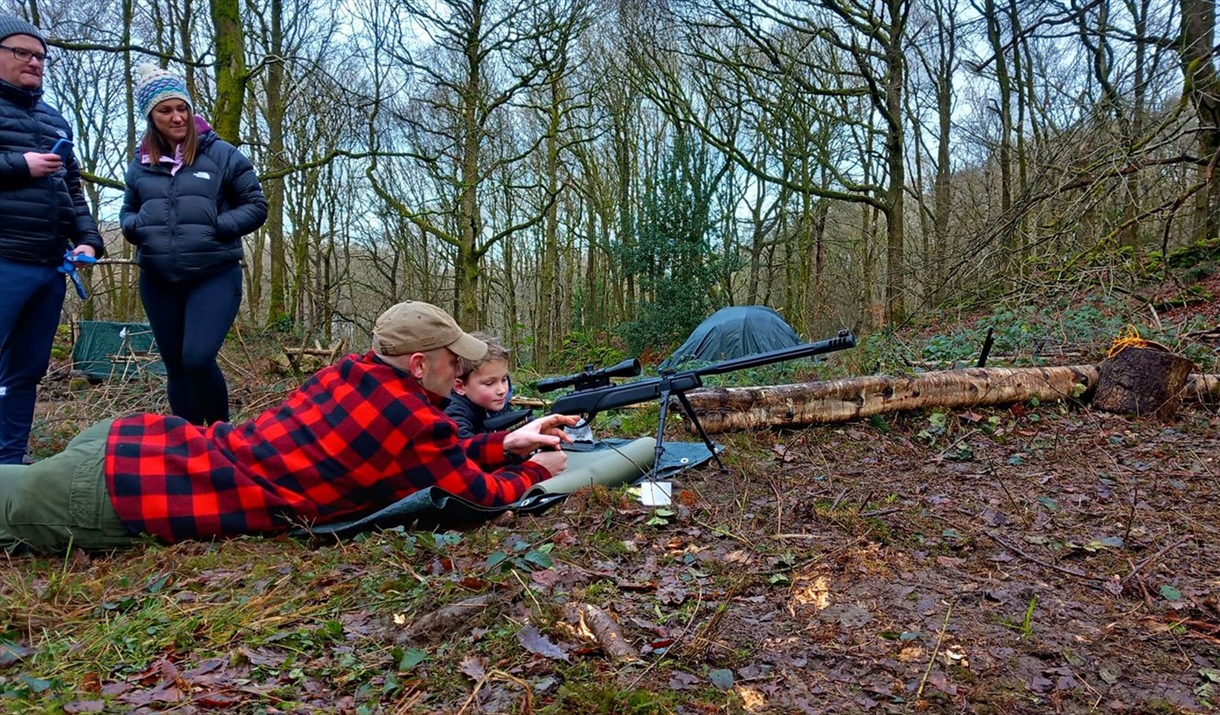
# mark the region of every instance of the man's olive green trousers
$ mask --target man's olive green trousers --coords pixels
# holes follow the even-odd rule
[[[106,420],[90,427],[75,437],[63,452],[31,465],[0,465],[0,550],[14,551],[61,552],[70,547],[99,550],[128,547],[135,541],[114,510],[106,489],[104,463],[107,437],[112,420]]]

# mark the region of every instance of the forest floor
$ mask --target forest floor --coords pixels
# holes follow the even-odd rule
[[[674,478],[675,505],[648,508],[618,489],[582,491],[540,517],[509,517],[465,532],[381,532],[341,543],[273,537],[162,546],[150,543],[122,553],[0,560],[0,710],[7,712],[612,713],[881,713],[1210,712],[1220,699],[1220,414],[1213,408],[1187,404],[1169,423],[1115,416],[1077,405],[1044,403],[1004,408],[908,413],[843,425],[720,435],[726,471],[709,464]],[[289,384],[237,390],[249,410]],[[63,403],[98,403],[88,389],[62,395]],[[45,435],[75,421],[61,404],[62,421],[40,426]],[[1192,316],[1216,308],[1198,303]]]

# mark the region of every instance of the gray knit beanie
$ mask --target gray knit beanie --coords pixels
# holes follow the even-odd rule
[[[18,17],[7,15],[0,15],[0,42],[13,35],[23,34],[31,36],[37,39],[42,45],[45,52],[47,49],[46,42],[40,31],[32,24]]]

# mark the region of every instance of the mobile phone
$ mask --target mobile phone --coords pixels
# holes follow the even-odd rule
[[[73,142],[66,138],[59,138],[50,151],[60,156],[64,163],[67,163],[71,157],[73,152]]]

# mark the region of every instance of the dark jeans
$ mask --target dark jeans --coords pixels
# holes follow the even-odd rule
[[[198,425],[229,420],[228,392],[224,376],[217,363],[216,358],[239,309],[242,295],[242,272],[238,264],[222,273],[194,282],[167,282],[141,271],[139,287],[146,314],[167,372],[169,402],[172,413]]]
[[[33,418],[38,384],[47,371],[51,350],[63,305],[65,292],[65,277],[52,266],[11,261],[0,258],[0,464],[20,464],[26,452]]]

